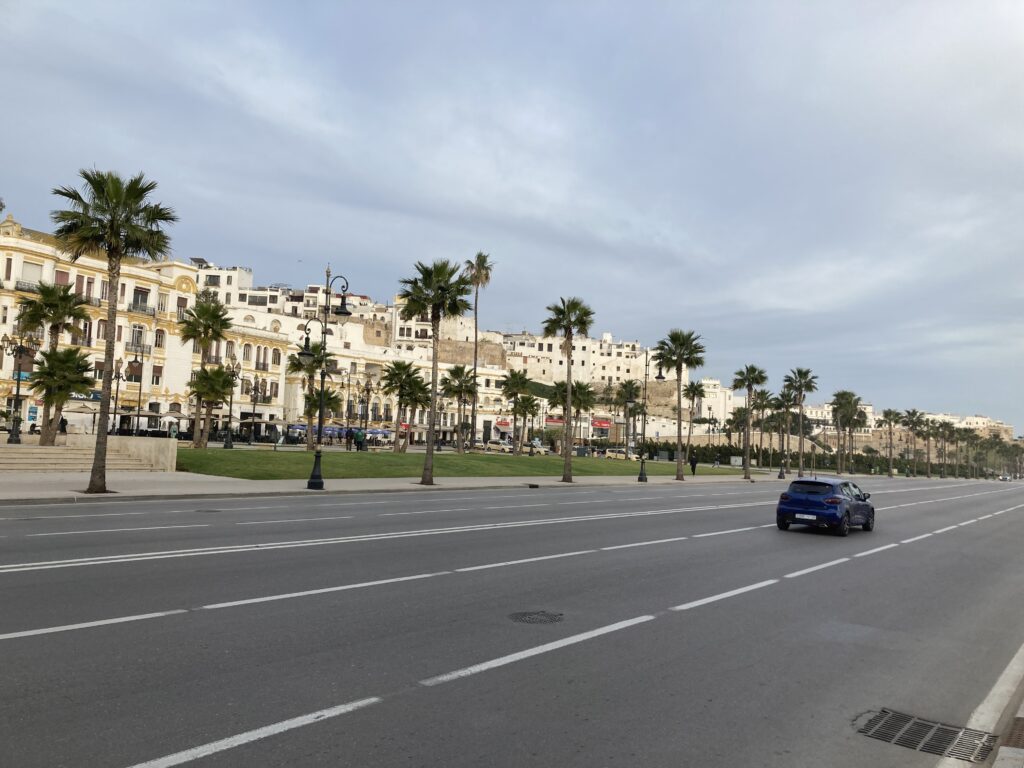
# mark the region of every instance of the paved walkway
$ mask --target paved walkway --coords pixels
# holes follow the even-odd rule
[[[0,504],[92,501],[120,499],[177,498],[251,495],[256,496],[337,493],[492,489],[536,486],[545,488],[568,487],[557,477],[437,477],[433,486],[420,485],[417,478],[326,479],[324,491],[307,491],[305,480],[247,480],[190,473],[107,472],[107,487],[113,493],[106,495],[84,494],[90,474],[85,472],[6,473],[0,476]],[[578,476],[572,486],[637,486],[636,478],[631,476]],[[743,482],[741,476],[701,476],[698,469],[697,477],[688,477],[685,482]],[[648,485],[662,485],[677,482],[670,477],[649,477]],[[755,474],[756,482],[777,481],[773,473]]]

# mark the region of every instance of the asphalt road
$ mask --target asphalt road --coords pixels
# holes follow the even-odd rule
[[[867,738],[855,730],[869,712],[885,707],[952,724],[966,724],[1024,642],[1024,574],[1020,561],[1024,484],[856,478],[879,509],[874,533],[855,530],[845,539],[803,529],[776,530],[773,513],[779,483],[380,494],[295,499],[281,497],[0,507],[0,765],[13,768],[117,766],[473,766],[934,766],[938,758]],[[509,618],[518,612],[558,621],[525,624]]]

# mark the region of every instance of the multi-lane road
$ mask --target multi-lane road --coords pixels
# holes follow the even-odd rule
[[[781,483],[733,483],[193,500],[0,507],[0,761],[4,767],[268,766],[834,766],[934,766],[939,758],[860,735],[856,727],[883,707],[954,725],[993,723],[1016,686],[1024,634],[1024,484],[857,478],[878,508],[876,531],[840,538],[810,530],[777,531],[772,514]]]

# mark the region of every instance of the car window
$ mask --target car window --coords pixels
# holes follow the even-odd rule
[[[841,486],[841,490],[844,496],[852,500],[856,498],[856,495],[852,488],[850,483],[843,483]]]
[[[796,493],[808,495],[826,495],[830,493],[832,489],[831,485],[827,483],[812,481],[793,481],[788,489],[790,493]]]
[[[863,496],[863,492],[854,482],[849,484],[855,498],[860,498]]]

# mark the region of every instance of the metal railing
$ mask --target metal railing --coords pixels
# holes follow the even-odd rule
[[[255,370],[265,372],[269,371],[269,367],[268,363],[262,362],[257,362],[255,365]]]
[[[38,293],[39,291],[39,287],[37,282],[20,280],[15,280],[15,289],[20,291]]]
[[[132,303],[128,305],[128,311],[138,313],[145,314],[156,317],[156,309],[148,304],[138,303]]]
[[[217,365],[221,365],[223,362],[223,357],[219,355],[207,355],[206,360],[207,364]]]
[[[134,353],[148,355],[152,353],[152,345],[139,343],[127,342],[125,345],[125,353]]]

